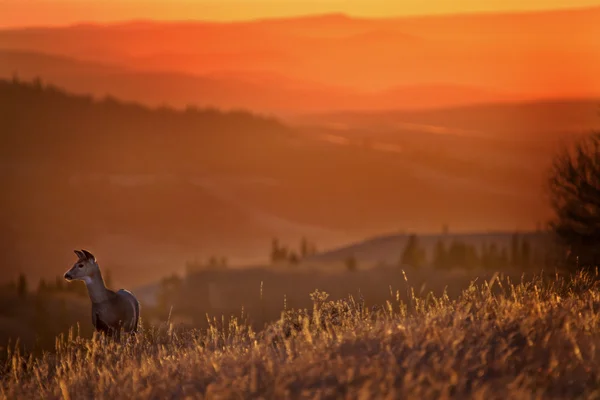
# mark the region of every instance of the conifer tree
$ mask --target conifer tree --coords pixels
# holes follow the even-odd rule
[[[419,267],[423,265],[425,256],[423,249],[419,248],[419,243],[417,235],[411,234],[409,237],[401,258],[401,263],[415,267]]]
[[[17,292],[19,297],[24,297],[26,296],[28,291],[28,287],[27,280],[24,274],[20,273],[18,278],[17,287]]]

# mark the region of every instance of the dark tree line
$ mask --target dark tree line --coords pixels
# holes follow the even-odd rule
[[[526,269],[535,266],[540,267],[548,264],[550,260],[544,257],[544,253],[538,248],[534,248],[529,240],[525,236],[514,233],[509,247],[500,247],[495,243],[484,243],[478,248],[471,244],[458,240],[453,240],[448,244],[441,238],[436,242],[431,259],[427,259],[425,250],[421,247],[417,234],[410,235],[401,255],[400,264],[418,267],[429,265],[441,269],[463,269],[482,268],[495,270],[508,267],[516,267]]]
[[[19,159],[28,158],[47,163],[57,170],[76,170],[80,173],[91,172],[104,172],[109,168],[120,172],[173,171],[187,172],[199,170],[198,160],[209,166],[218,162],[224,151],[231,155],[250,157],[253,151],[269,144],[267,138],[278,137],[287,133],[287,128],[275,120],[242,111],[223,111],[190,107],[184,111],[165,107],[153,108],[112,98],[96,99],[90,96],[72,94],[52,85],[45,84],[39,79],[27,83],[15,78],[11,80],[0,79],[0,118],[2,122],[0,133],[0,154],[7,159]],[[72,155],[78,154],[86,154],[85,164]]]
[[[285,245],[280,244],[279,239],[273,239],[271,246],[270,259],[273,264],[280,263],[284,263],[297,264],[304,259],[317,253],[316,245],[303,237],[300,242],[299,249],[295,250]]]
[[[462,266],[467,268],[479,265],[488,268],[501,268],[507,266],[517,266],[525,269],[537,265],[554,265],[561,262],[569,269],[573,270],[600,267],[600,131],[578,138],[578,139],[558,152],[554,158],[548,180],[549,197],[554,216],[549,225],[558,246],[545,247],[541,249],[532,247],[531,243],[517,235],[513,235],[509,248],[499,249],[495,244],[485,245],[479,252],[473,246],[458,242],[452,242],[448,249],[440,239],[435,248],[432,263],[435,267],[442,268]],[[417,266],[424,264],[422,251],[419,247],[417,238],[414,234],[409,239],[401,259],[401,263]]]

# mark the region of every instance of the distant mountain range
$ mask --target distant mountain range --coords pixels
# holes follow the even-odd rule
[[[228,71],[216,72],[204,75],[195,75],[185,72],[141,71],[112,64],[77,60],[68,57],[39,53],[0,50],[0,76],[7,77],[15,75],[28,80],[37,77],[78,93],[89,93],[100,97],[109,94],[128,100],[155,106],[165,104],[181,108],[190,105],[231,109],[244,109],[285,115],[309,112],[320,112],[342,110],[420,109],[477,103],[516,100],[519,96],[502,94],[465,86],[448,84],[420,85],[393,88],[379,92],[370,92],[289,79],[276,74]]]
[[[0,29],[0,74],[6,77],[15,72],[27,78],[37,75],[72,90],[101,94],[107,91],[122,98],[152,104],[160,102],[183,106],[189,103],[231,108],[248,108],[259,112],[294,113],[352,110],[419,109],[482,103],[555,98],[583,98],[600,96],[600,50],[596,37],[600,37],[600,7],[585,10],[377,19],[364,19],[335,15],[225,23],[191,22],[137,22],[103,25],[86,24],[60,28]]]

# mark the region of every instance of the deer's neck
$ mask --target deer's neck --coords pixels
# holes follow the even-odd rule
[[[99,271],[91,277],[86,277],[84,280],[88,289],[88,293],[92,303],[101,303],[109,299],[109,292],[105,285],[104,281],[100,272]]]

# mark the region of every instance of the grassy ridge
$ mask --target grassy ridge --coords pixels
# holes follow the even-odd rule
[[[372,307],[354,299],[328,301],[326,293],[316,291],[311,295],[314,305],[312,310],[286,310],[279,321],[256,334],[240,320],[213,320],[208,329],[179,331],[170,325],[149,329],[123,343],[106,342],[103,338],[85,339],[75,336],[57,339],[56,352],[37,359],[10,353],[0,373],[0,399],[32,398],[203,398],[218,399],[241,398],[342,398],[357,399],[380,398],[598,398],[600,394],[600,296],[595,276],[583,274],[570,278],[537,279],[517,284],[495,277],[489,282],[470,286],[456,301],[446,297],[411,297],[408,303],[397,301],[394,294],[385,305]]]

